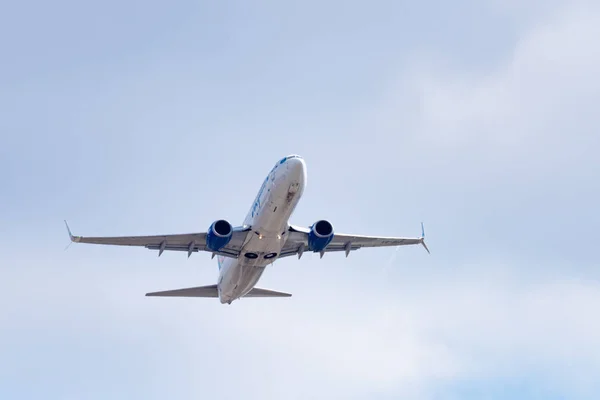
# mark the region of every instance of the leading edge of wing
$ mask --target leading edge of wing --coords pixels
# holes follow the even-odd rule
[[[404,240],[411,241],[418,241],[424,238],[424,234],[420,237],[404,237],[382,236],[366,235],[356,234],[338,233],[334,233],[334,237],[333,239],[335,242],[337,237],[338,239],[346,238],[355,238],[359,240],[373,240],[373,239],[385,241],[400,241]],[[299,226],[293,225],[289,225],[289,231],[294,232],[308,234],[310,233],[310,228]]]
[[[206,237],[206,232],[175,234],[149,235],[134,235],[112,236],[97,236],[91,237],[73,235],[66,220],[65,223],[70,238],[72,242],[80,243],[99,244],[117,245],[144,246],[154,244],[159,244],[166,239],[171,239],[172,241],[176,241],[188,239],[197,239],[204,242]]]

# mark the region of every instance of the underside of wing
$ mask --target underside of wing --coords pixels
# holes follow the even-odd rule
[[[67,224],[67,229],[72,242],[81,243],[110,245],[125,246],[136,246],[158,251],[160,256],[165,250],[170,251],[184,251],[188,253],[188,257],[194,252],[205,251],[228,257],[237,258],[244,243],[247,233],[251,228],[246,226],[232,228],[230,238],[224,246],[215,251],[210,249],[207,245],[207,232],[180,234],[152,235],[138,236],[104,236],[96,237],[74,236]]]
[[[288,233],[288,238],[279,256],[279,258],[294,255],[301,256],[304,251],[320,252],[322,257],[324,253],[340,251],[344,251],[347,257],[351,251],[367,247],[383,247],[413,245],[422,244],[429,253],[424,241],[424,234],[420,237],[393,237],[341,234],[335,232],[327,245],[321,249],[315,249],[311,248],[310,243],[311,228],[307,228],[295,226],[290,226]]]

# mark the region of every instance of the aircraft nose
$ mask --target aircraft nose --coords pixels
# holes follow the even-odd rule
[[[293,176],[300,180],[304,181],[306,174],[306,164],[302,158],[296,157],[288,160],[287,164],[288,174]]]

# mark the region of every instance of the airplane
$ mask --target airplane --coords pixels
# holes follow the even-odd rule
[[[292,294],[255,287],[266,268],[278,259],[296,255],[300,259],[305,252],[319,253],[321,259],[325,253],[344,251],[347,258],[351,251],[363,248],[421,244],[429,254],[424,238],[424,229],[421,223],[422,235],[414,238],[370,236],[335,233],[331,223],[324,219],[318,220],[309,227],[290,225],[289,220],[303,194],[307,180],[305,160],[298,155],[292,154],[279,160],[265,178],[241,226],[233,226],[225,219],[214,220],[206,232],[144,236],[86,237],[73,235],[65,219],[65,223],[71,242],[123,246],[138,246],[157,251],[159,258],[165,250],[187,252],[187,256],[200,251],[212,253],[212,258],[217,257],[218,267],[218,279],[217,284],[149,293],[145,296],[218,298],[221,304],[229,304],[241,298],[268,297],[290,297]]]

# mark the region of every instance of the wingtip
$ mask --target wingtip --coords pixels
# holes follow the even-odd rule
[[[428,253],[429,255],[430,253],[430,251],[425,243],[424,239],[425,237],[424,226],[423,222],[421,222],[421,226],[422,232],[420,239],[420,242],[425,249]]]
[[[64,223],[66,227],[68,234],[71,240],[73,239],[73,236],[67,221],[65,220],[64,219]]]
[[[79,241],[79,237],[78,236],[74,236],[71,231],[69,226],[66,220],[64,220],[65,225],[71,242],[75,242]]]

